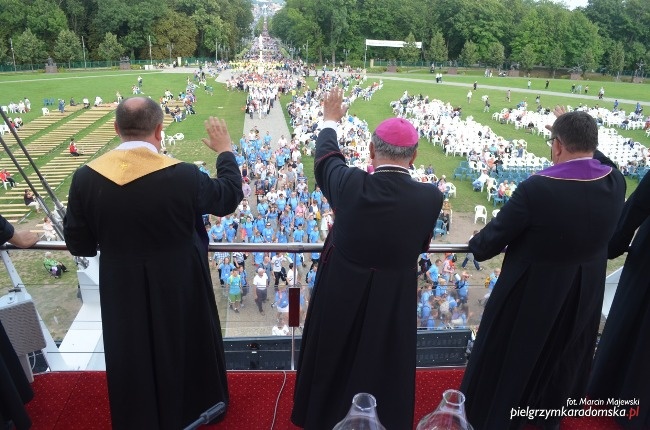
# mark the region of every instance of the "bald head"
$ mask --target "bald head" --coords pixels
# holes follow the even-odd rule
[[[163,118],[163,114],[162,110],[158,104],[150,98],[140,97],[132,97],[125,100],[118,105],[116,112],[115,128],[123,141],[139,140],[150,141],[160,141],[155,136],[156,132],[158,128],[162,129]]]

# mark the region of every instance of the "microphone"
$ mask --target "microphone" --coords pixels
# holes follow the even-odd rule
[[[196,429],[202,425],[207,424],[225,412],[226,407],[224,402],[219,402],[201,414],[199,418],[191,424],[183,429],[186,430],[192,430]]]

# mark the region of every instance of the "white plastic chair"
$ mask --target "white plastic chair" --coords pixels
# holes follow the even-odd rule
[[[455,185],[452,183],[447,183],[448,191],[447,193],[448,197],[457,197],[457,191]]]
[[[48,108],[43,107],[42,110],[42,114],[45,115],[49,115],[50,112]]]
[[[478,219],[483,219],[485,225],[487,222],[487,210],[485,206],[480,205],[476,205],[474,211],[475,212],[474,219],[474,223],[476,224]]]

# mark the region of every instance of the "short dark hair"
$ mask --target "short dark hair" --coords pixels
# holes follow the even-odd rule
[[[569,152],[593,152],[597,149],[598,143],[598,127],[594,118],[586,112],[580,111],[574,111],[565,113],[556,119],[552,127],[552,135],[557,136],[562,143]]]
[[[410,161],[417,148],[417,142],[414,146],[406,147],[398,146],[389,144],[379,138],[374,132],[371,137],[371,141],[374,145],[375,152],[389,159],[396,160],[403,160]]]
[[[152,99],[144,97],[132,97],[121,102],[116,109],[116,122],[120,135],[124,138],[139,139],[144,138],[154,132],[157,126],[163,122],[163,112],[159,105]]]

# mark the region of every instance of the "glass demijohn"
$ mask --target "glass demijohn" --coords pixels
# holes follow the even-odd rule
[[[332,430],[386,430],[384,426],[379,421],[376,409],[376,401],[375,397],[367,393],[357,393],[352,400],[352,404],[345,418],[336,425]]]
[[[443,394],[443,398],[437,408],[432,412],[421,419],[416,430],[472,430],[472,426],[468,422],[466,417],[464,404],[465,400],[464,394],[457,390],[446,390]]]

